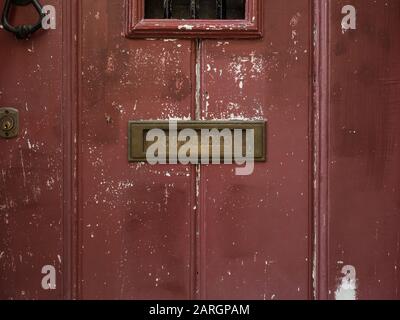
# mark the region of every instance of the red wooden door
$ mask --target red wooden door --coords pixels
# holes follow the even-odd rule
[[[28,40],[17,40],[4,31],[0,32],[0,107],[14,107],[20,112],[20,133],[16,139],[0,140],[2,176],[0,180],[0,297],[6,299],[76,298],[81,299],[284,299],[342,298],[355,292],[355,298],[398,298],[399,224],[399,129],[394,125],[400,116],[397,89],[399,73],[398,1],[354,2],[357,12],[357,29],[342,32],[343,1],[267,0],[258,8],[262,37],[249,32],[247,36],[225,34],[184,38],[170,34],[157,37],[158,30],[144,38],[126,37],[130,10],[135,10],[135,1],[105,0],[48,0],[57,9],[57,29],[37,33]],[[133,120],[170,120],[265,120],[268,124],[266,162],[257,163],[251,176],[236,176],[234,165],[156,165],[128,163],[128,121]],[[55,266],[56,272],[56,290],[44,290],[41,285],[43,266]],[[356,275],[349,288],[342,285],[342,267],[353,266]],[[16,23],[30,17],[29,10],[15,12]]]

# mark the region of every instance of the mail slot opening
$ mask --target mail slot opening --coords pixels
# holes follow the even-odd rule
[[[236,152],[239,157],[246,157],[246,152],[249,148],[247,141],[247,130],[239,130],[239,136],[240,147],[234,143],[238,136],[235,134],[234,129],[223,129],[223,130],[213,134],[208,131],[205,136],[201,129],[193,129],[197,136],[192,137],[183,134],[185,129],[181,129],[177,131],[177,137],[179,137],[176,147],[176,154],[180,153],[182,149],[186,157],[202,157],[202,152],[206,151],[211,160],[215,148],[219,151],[218,156],[222,163],[228,159],[232,159],[234,156],[233,152]],[[165,148],[159,149],[161,148],[156,149],[155,156],[166,156],[168,159],[170,147],[170,137],[174,135],[168,130],[164,130],[165,138]],[[143,131],[143,150],[148,150],[154,143],[159,143],[158,138],[150,141],[147,138],[151,132],[150,128]],[[197,143],[193,144],[193,139],[194,137]],[[182,134],[184,139],[180,139]]]

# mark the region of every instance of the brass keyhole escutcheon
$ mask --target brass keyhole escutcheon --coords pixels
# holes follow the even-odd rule
[[[15,138],[18,134],[19,128],[19,115],[18,110],[17,110],[13,108],[0,108],[0,137],[7,139]]]

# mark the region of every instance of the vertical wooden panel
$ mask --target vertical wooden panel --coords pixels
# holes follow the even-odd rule
[[[127,133],[129,120],[142,120],[180,118],[190,118],[194,115],[193,96],[194,56],[192,42],[187,40],[130,40],[121,36],[125,11],[120,1],[98,0],[84,0],[82,4],[83,22],[82,45],[82,98],[80,128],[80,173],[81,229],[80,233],[81,255],[81,298],[168,299],[188,299],[192,297],[193,286],[192,253],[194,232],[192,232],[195,205],[194,198],[194,169],[189,166],[151,166],[147,164],[128,164]]]
[[[202,105],[201,115],[203,119],[264,119],[268,121],[268,163],[257,164],[252,175],[243,177],[235,176],[234,166],[202,166],[201,171],[201,240],[202,244],[201,265],[201,298],[222,299],[302,299],[311,298],[312,286],[310,267],[312,261],[311,250],[311,216],[310,187],[312,179],[310,145],[311,85],[310,81],[311,27],[312,10],[309,1],[265,1],[264,21],[265,25],[263,40],[236,41],[232,40],[211,40],[203,42],[201,61],[202,86],[201,91]]]
[[[37,34],[30,40],[16,40],[12,35],[1,29],[0,36],[0,107],[16,107],[20,113],[20,134],[18,138],[10,140],[0,140],[1,157],[0,162],[1,173],[0,188],[0,299],[57,299],[63,297],[63,270],[63,262],[68,256],[64,255],[64,241],[68,242],[69,238],[63,234],[64,218],[68,212],[63,212],[63,195],[64,191],[63,168],[64,151],[63,146],[63,78],[62,60],[64,47],[62,39],[63,28],[61,22],[57,29],[47,33]],[[41,285],[42,277],[41,268],[46,265],[55,266],[57,273],[57,290],[44,291]],[[17,9],[14,23],[22,23],[33,20],[32,11],[29,7]],[[53,0],[47,3],[56,6],[59,22],[62,15],[62,1]],[[3,8],[3,0],[0,4]]]
[[[400,120],[400,64],[399,60],[400,52],[400,5],[399,1],[369,1],[351,1],[357,11],[357,30],[342,30],[341,23],[343,16],[341,8],[349,3],[345,1],[332,1],[330,9],[329,68],[329,177],[329,195],[328,218],[329,249],[328,260],[330,298],[341,298],[352,295],[359,299],[399,299],[400,230],[400,165],[400,130],[398,124]],[[341,285],[341,269],[346,265],[352,265],[356,271],[356,289],[351,292]]]

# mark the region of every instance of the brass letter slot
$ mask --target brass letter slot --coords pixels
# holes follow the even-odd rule
[[[248,150],[248,137],[251,132],[253,144],[254,161],[261,162],[266,160],[266,121],[131,121],[129,124],[129,144],[128,149],[130,162],[148,162],[147,152],[152,145],[158,143],[157,155],[165,158],[167,163],[176,163],[177,154],[184,149],[188,157],[192,151],[196,158],[201,159],[205,157],[211,159],[216,149],[221,163],[227,163],[226,159],[232,159],[239,154],[244,156]],[[174,156],[175,162],[170,160],[171,155]],[[191,148],[186,147],[191,142]],[[171,154],[170,150],[176,150]],[[162,138],[157,136],[161,134]]]

